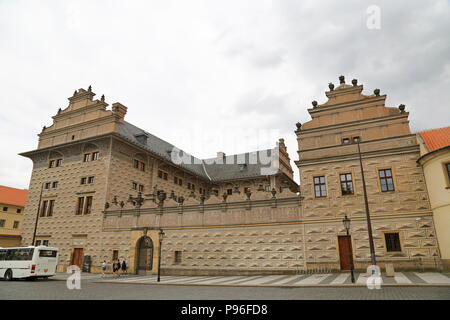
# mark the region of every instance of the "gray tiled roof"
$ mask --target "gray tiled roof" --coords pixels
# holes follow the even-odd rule
[[[271,166],[265,161],[272,153],[273,149],[268,149],[255,152],[226,156],[222,163],[214,163],[215,158],[202,160],[188,154],[190,160],[177,165],[205,179],[213,181],[219,181],[267,175],[264,168]],[[155,154],[168,161],[173,163],[171,153],[176,147],[169,143],[131,124],[127,122],[121,122],[119,126],[118,134],[123,138]],[[147,136],[146,141],[137,137],[143,135]],[[280,172],[278,170],[268,174],[274,174]]]

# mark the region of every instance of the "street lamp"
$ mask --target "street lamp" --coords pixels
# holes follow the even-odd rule
[[[345,215],[344,219],[342,221],[346,230],[347,238],[349,242],[349,249],[350,247],[349,254],[350,263],[351,279],[352,283],[355,283],[354,270],[353,256],[353,252],[351,246],[351,242],[349,232],[350,228],[350,224],[351,220]]]
[[[369,242],[372,266],[376,266],[376,260],[374,243],[373,239],[372,228],[369,210],[369,209],[366,186],[364,173],[360,148],[360,143],[361,139],[359,137],[355,137],[353,140],[357,143],[358,151],[362,181],[363,187],[363,191],[365,206],[366,215],[368,230]],[[372,273],[374,273],[375,269],[372,269]]]
[[[43,190],[45,182],[41,184],[41,188],[40,193],[39,200],[36,217],[32,241],[31,245],[33,246],[35,245],[35,241],[37,229],[38,223],[41,207],[42,198]]]
[[[161,263],[162,245],[162,241],[165,235],[165,234],[162,229],[161,229],[159,233],[159,248],[158,265],[158,269],[157,282],[160,282],[160,277]]]

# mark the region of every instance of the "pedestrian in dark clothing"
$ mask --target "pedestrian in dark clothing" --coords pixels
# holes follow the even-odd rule
[[[122,263],[121,267],[122,271],[123,274],[127,274],[127,266],[125,258],[122,262]]]

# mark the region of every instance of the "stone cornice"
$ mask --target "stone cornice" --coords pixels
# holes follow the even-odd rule
[[[412,153],[416,153],[420,152],[418,144],[413,146],[409,146],[407,147],[388,149],[365,152],[361,153],[363,159],[367,159],[376,157],[403,154]],[[341,161],[350,160],[358,160],[358,156],[357,152],[352,154],[327,157],[316,158],[304,160],[298,160],[294,162],[299,168],[305,166],[319,164]]]
[[[67,111],[63,110],[58,114],[51,117],[55,120],[58,120],[66,118],[77,114],[84,113],[91,110],[95,110],[95,109],[107,112],[109,111],[111,112],[113,111],[107,110],[104,109],[108,106],[108,104],[99,100],[97,100],[92,104],[73,110]]]
[[[375,124],[379,122],[383,122],[387,120],[394,120],[399,119],[408,118],[409,112],[405,112],[405,113],[397,115],[391,115],[382,117],[367,119],[351,121],[343,123],[338,123],[330,125],[323,126],[306,129],[296,130],[295,133],[299,136],[307,132],[307,134],[317,132],[331,130],[338,128],[343,128],[356,126],[358,125]]]

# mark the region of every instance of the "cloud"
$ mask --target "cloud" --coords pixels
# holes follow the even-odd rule
[[[23,188],[28,186],[32,168],[31,161],[16,154],[36,148],[37,136],[43,125],[51,125],[51,118],[59,109],[67,106],[67,99],[75,89],[91,85],[98,96],[105,94],[107,103],[121,102],[128,107],[127,120],[198,157],[211,158],[220,150],[228,154],[274,146],[278,137],[285,137],[292,161],[297,159],[297,144],[294,132],[296,121],[304,122],[310,119],[306,110],[313,99],[323,104],[328,82],[338,83],[337,77],[343,73],[348,81],[356,77],[365,87],[365,93],[371,93],[376,87],[388,96],[387,105],[406,104],[413,130],[418,130],[449,125],[450,117],[446,103],[450,98],[450,43],[447,38],[450,28],[450,5],[446,0],[420,1],[376,1],[381,11],[381,30],[369,30],[366,25],[368,6],[375,4],[371,1],[272,1],[266,0],[213,2],[204,0],[182,1],[39,1],[0,2],[0,80],[2,84],[0,99],[0,146],[4,151],[0,156],[0,183]]]

